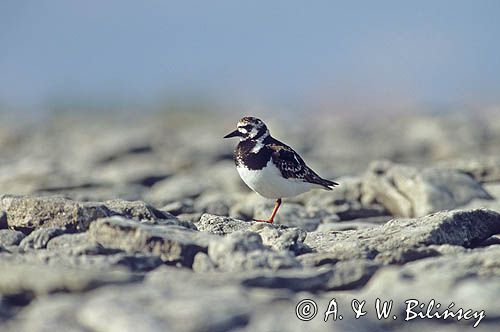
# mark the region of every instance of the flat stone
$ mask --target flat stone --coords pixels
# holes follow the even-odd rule
[[[307,252],[308,248],[303,243],[306,236],[306,232],[300,229],[294,228],[289,228],[282,225],[251,221],[244,221],[228,217],[224,217],[208,214],[203,214],[200,219],[196,224],[198,230],[203,231],[222,236],[230,234],[237,231],[251,231],[259,234],[262,238],[263,244],[277,251],[288,250],[297,254]]]
[[[489,210],[480,209],[476,210],[463,210],[445,211],[414,219],[394,219],[384,225],[372,228],[353,231],[337,232],[309,232],[304,243],[315,251],[334,253],[334,257],[340,260],[346,260],[354,258],[365,258],[372,259],[377,258],[388,263],[403,263],[407,261],[435,255],[433,250],[421,249],[428,246],[446,244],[467,247],[475,246],[491,236],[500,232],[500,214]]]
[[[7,223],[9,228],[21,231],[27,234],[38,228],[61,228],[70,231],[85,231],[93,220],[108,216],[112,213],[103,204],[93,203],[81,203],[59,197],[38,197],[24,196],[4,195],[0,197],[0,208],[6,212],[7,216]]]
[[[48,266],[40,264],[16,264],[0,262],[0,270],[10,272],[4,274],[0,280],[0,294],[7,295],[11,295],[26,294],[26,296],[34,296],[45,295],[58,292],[84,292],[106,284],[119,284],[132,282],[137,280],[137,277],[123,271],[110,271],[106,272],[89,269],[78,269],[62,267]]]
[[[180,264],[184,266],[191,266],[195,255],[199,252],[206,252],[210,241],[214,236],[207,233],[203,233],[177,226],[149,225],[121,217],[112,217],[99,220],[92,224],[89,231],[90,238],[106,247],[120,249],[130,252],[139,252],[152,253],[161,257],[164,262],[171,264]]]

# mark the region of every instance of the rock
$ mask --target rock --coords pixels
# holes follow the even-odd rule
[[[105,290],[88,299],[78,312],[78,321],[92,331],[126,332],[139,331],[157,332],[168,331],[178,331],[182,332],[197,331],[230,331],[244,325],[248,322],[251,308],[247,294],[239,288],[228,286],[215,289],[199,287],[180,289],[161,287],[128,287],[120,291],[112,289]]]
[[[335,232],[350,230],[357,230],[376,227],[380,225],[382,220],[388,221],[392,218],[388,217],[373,217],[375,218],[370,218],[348,221],[323,223],[318,226],[317,230],[318,232],[337,231]]]
[[[185,214],[180,214],[176,216],[178,220],[187,222],[192,223],[193,223],[194,228],[196,229],[196,227],[194,224],[199,222],[200,219],[203,214],[201,213],[187,213]]]
[[[329,232],[309,232],[305,244],[315,251],[322,252],[331,252],[337,260],[347,260],[355,258],[379,259],[387,263],[403,263],[409,260],[435,255],[434,251],[424,249],[426,246],[448,244],[466,247],[477,245],[489,237],[500,232],[500,214],[489,210],[477,209],[479,210],[460,210],[439,212],[428,216],[414,219],[395,219],[382,226],[354,231],[346,231],[341,233]]]
[[[106,247],[122,249],[128,252],[137,252],[152,253],[161,257],[164,262],[171,264],[179,264],[190,267],[192,265],[194,257],[198,252],[206,252],[210,241],[215,236],[205,233],[203,233],[177,226],[150,225],[127,219],[120,217],[112,217],[99,220],[92,224],[89,230],[90,238]]]
[[[123,216],[129,219],[142,220],[174,219],[176,219],[173,215],[167,212],[159,210],[144,202],[140,201],[128,201],[116,199],[114,200],[105,201],[104,204],[114,214],[118,215]]]
[[[307,233],[301,229],[295,228],[276,228],[264,223],[256,223],[250,228],[261,236],[264,245],[268,246],[274,250],[279,251],[290,251],[297,255],[310,251],[308,247],[303,244]]]
[[[77,319],[76,314],[83,303],[81,297],[56,294],[49,297],[42,297],[33,302],[22,311],[22,318],[18,316],[8,322],[5,327],[2,327],[2,331],[19,331],[42,332],[60,331],[85,332],[89,331],[86,327],[81,325]]]
[[[340,261],[335,254],[328,252],[315,252],[313,253],[307,253],[296,257],[303,266],[310,267],[316,267],[324,265],[331,264],[331,265],[335,264]]]
[[[464,309],[485,310],[488,321],[497,321],[500,317],[500,305],[496,296],[500,290],[500,285],[498,281],[500,276],[500,266],[497,258],[500,253],[500,246],[493,246],[488,248],[476,249],[455,255],[428,258],[409,263],[400,268],[384,267],[377,272],[358,296],[369,303],[382,295],[385,300],[394,300],[394,307],[393,312],[404,312],[406,307],[405,302],[409,299],[417,299],[427,306],[431,299],[441,304],[443,310],[451,303],[455,304],[453,310]],[[471,327],[474,323],[471,321],[464,321],[467,327]],[[480,326],[487,323],[486,318]]]
[[[211,242],[208,251],[208,255],[219,270],[232,272],[241,271],[249,271],[257,269],[269,269],[274,270],[299,267],[300,263],[294,258],[290,252],[276,252],[271,250],[262,243],[262,239],[257,233],[241,231],[236,231],[225,237]]]
[[[137,277],[123,271],[110,271],[106,272],[89,269],[75,269],[43,265],[41,264],[16,264],[0,262],[0,270],[10,272],[2,275],[0,279],[0,294],[11,296],[23,294],[31,298],[35,296],[45,295],[60,292],[84,292],[108,284],[119,284],[137,281]]]
[[[305,266],[310,268],[320,266],[329,265],[329,268],[327,269],[330,273],[328,280],[322,284],[321,288],[324,290],[343,290],[360,288],[366,284],[371,277],[379,268],[382,264],[364,259],[358,259],[339,261],[335,256],[330,253],[310,253],[296,257]]]
[[[252,223],[228,217],[225,217],[204,213],[196,224],[197,229],[201,231],[209,232],[213,234],[220,235],[224,236],[232,233],[236,231],[242,231],[247,230],[251,227]]]
[[[25,236],[22,232],[11,230],[0,229],[0,245],[6,246],[17,245],[18,245]]]
[[[387,161],[372,163],[364,176],[362,190],[362,204],[369,205],[378,202],[395,216],[412,217],[423,216],[433,212],[460,207],[475,199],[491,199],[490,195],[483,189],[479,183],[466,174],[450,170],[431,168],[421,170],[408,166],[394,164]]]
[[[4,195],[0,197],[0,208],[6,212],[7,216],[7,223],[9,228],[21,231],[26,234],[28,234],[37,228],[61,228],[70,231],[85,231],[91,222],[99,218],[109,216],[111,212],[104,205],[96,203],[81,203],[59,197],[40,197],[22,196]]]
[[[260,272],[242,276],[242,285],[246,287],[273,288],[278,288],[291,290],[296,292],[303,291],[308,291],[313,292],[323,290],[330,279],[332,275],[332,271],[328,270],[317,271],[319,270],[290,269],[270,273],[268,272]]]
[[[121,250],[109,248],[106,248],[89,237],[88,233],[78,233],[76,234],[63,234],[52,239],[48,242],[47,247],[48,250],[57,250],[62,251],[68,255],[76,256],[83,255],[107,255],[116,253],[121,252]]]
[[[500,183],[486,183],[483,185],[484,189],[495,199],[487,199],[489,200],[481,199],[476,199],[470,202],[463,207],[468,209],[477,208],[485,208],[493,210],[500,213]]]
[[[306,232],[302,230],[294,228],[287,228],[280,225],[276,225],[259,222],[248,222],[232,218],[217,216],[209,214],[203,214],[200,219],[196,224],[198,230],[212,233],[218,235],[227,235],[237,231],[245,231],[249,230],[258,233],[261,237],[264,245],[268,246],[276,251],[289,250],[297,254],[305,252],[308,250],[303,243],[306,236]]]
[[[177,200],[167,204],[160,209],[163,211],[165,211],[177,216],[181,214],[186,214],[195,213],[195,210],[193,206],[194,204],[194,200],[190,198],[186,198],[188,199]]]
[[[212,272],[216,270],[215,264],[211,261],[210,257],[205,253],[203,252],[199,252],[201,253],[196,254],[192,267],[195,272],[199,273]]]
[[[336,263],[332,268],[332,273],[327,283],[323,287],[324,289],[331,290],[344,290],[362,288],[370,279],[380,267],[381,265],[368,260],[360,259],[362,260],[349,260]]]
[[[161,220],[172,220],[172,223],[178,224],[176,218],[168,212],[161,211],[141,201],[110,200],[104,203],[82,202],[74,201],[60,197],[45,197],[19,196],[5,195],[0,197],[0,207],[6,211],[7,215],[7,221],[9,228],[19,230],[25,233],[29,233],[38,228],[62,228],[69,232],[75,232],[87,230],[90,223],[99,218],[108,217],[114,215],[120,215],[131,219],[156,221]]]
[[[21,241],[20,246],[24,249],[30,249],[28,248],[37,249],[41,249],[46,248],[48,242],[52,239],[64,233],[64,230],[57,228],[42,228],[34,231],[27,236]]]
[[[112,266],[126,267],[129,271],[138,272],[148,272],[164,264],[160,257],[156,255],[136,253],[128,255],[122,254],[115,255],[112,260]]]
[[[479,182],[500,182],[500,157],[496,156],[485,156],[485,157],[470,159],[461,159],[441,162],[437,166],[446,169],[451,169],[462,172],[469,175]]]

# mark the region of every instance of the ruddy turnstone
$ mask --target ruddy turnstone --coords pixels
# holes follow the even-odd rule
[[[234,159],[238,173],[247,186],[262,196],[268,198],[276,199],[276,203],[269,220],[255,220],[272,223],[281,203],[283,198],[295,196],[315,188],[330,190],[338,183],[322,178],[306,165],[302,158],[291,148],[285,144],[273,138],[264,122],[254,117],[244,117],[238,122],[236,130],[223,137],[226,138],[239,137],[240,141],[234,152]]]

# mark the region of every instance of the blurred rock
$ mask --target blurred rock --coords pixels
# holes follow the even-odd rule
[[[57,228],[42,228],[34,231],[27,236],[21,241],[20,246],[24,249],[30,249],[28,248],[37,249],[41,249],[45,248],[50,240],[54,238],[63,234],[64,230]]]
[[[372,163],[364,177],[362,189],[362,202],[366,205],[377,203],[382,205],[395,216],[412,217],[419,217],[433,212],[460,207],[475,199],[491,199],[490,195],[483,189],[479,183],[469,176],[456,171],[431,168],[421,170],[408,166],[398,165],[385,161]]]
[[[470,159],[463,159],[444,161],[438,164],[439,167],[447,169],[452,169],[469,175],[479,182],[500,182],[500,157],[496,156],[483,156],[485,157]]]
[[[12,296],[14,295],[27,297],[27,302],[36,296],[45,295],[60,292],[82,292],[90,290],[106,284],[112,283],[116,284],[127,283],[138,280],[137,277],[122,271],[111,271],[107,272],[99,271],[94,271],[90,269],[72,269],[52,266],[48,267],[41,264],[6,264],[0,261],[0,271],[10,271],[0,278],[0,294]]]
[[[7,246],[18,245],[25,236],[22,232],[11,230],[6,230],[0,229],[0,245]]]

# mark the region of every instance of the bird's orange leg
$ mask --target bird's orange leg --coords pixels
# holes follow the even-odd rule
[[[280,198],[276,200],[275,206],[271,215],[269,219],[270,220],[262,220],[254,219],[254,221],[261,222],[273,223],[275,217],[280,206],[282,202],[281,198]]]

